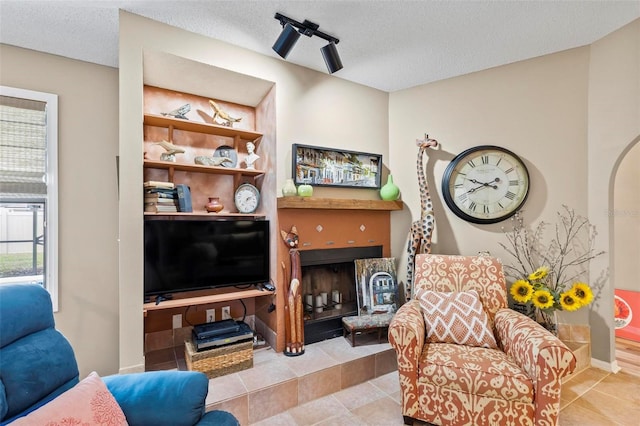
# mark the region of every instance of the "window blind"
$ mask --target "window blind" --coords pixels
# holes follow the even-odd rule
[[[0,199],[11,200],[36,200],[45,198],[47,193],[45,178],[46,174],[46,102],[35,101],[5,96],[0,96]]]

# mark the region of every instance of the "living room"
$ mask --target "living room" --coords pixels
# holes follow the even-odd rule
[[[473,145],[493,144],[511,149],[527,161],[531,176],[532,188],[524,210],[528,221],[552,221],[564,203],[588,217],[598,230],[597,247],[608,252],[589,266],[594,277],[605,269],[611,272],[599,303],[590,311],[582,310],[562,318],[566,322],[591,325],[593,357],[601,368],[612,370],[615,364],[612,302],[615,280],[634,282],[638,269],[626,276],[614,275],[616,258],[638,252],[638,247],[617,247],[613,228],[614,192],[612,182],[621,159],[638,143],[639,129],[638,41],[640,32],[640,21],[636,20],[590,45],[390,93],[366,87],[185,31],[122,11],[120,15],[120,69],[107,67],[7,45],[1,45],[0,84],[58,94],[60,98],[60,191],[59,310],[56,314],[56,326],[68,337],[76,353],[82,377],[95,370],[102,375],[140,371],[144,366],[144,328],[142,290],[142,232],[140,143],[142,131],[141,122],[144,53],[159,52],[274,83],[275,93],[277,153],[271,182],[262,188],[273,197],[268,216],[276,218],[275,198],[290,175],[291,143],[336,147],[382,154],[385,167],[401,189],[405,209],[391,213],[391,254],[399,258],[399,275],[406,269],[406,243],[411,221],[419,215],[419,196],[414,169],[417,140],[427,133],[440,141],[441,148],[430,153],[426,168],[437,220],[432,252],[470,254],[487,251],[498,257],[504,256],[499,244],[503,239],[502,225],[474,226],[455,217],[444,204],[439,185],[444,169],[454,155]],[[313,197],[377,200],[375,190],[317,188]],[[637,179],[619,180],[635,189]],[[119,155],[119,177],[115,166]]]

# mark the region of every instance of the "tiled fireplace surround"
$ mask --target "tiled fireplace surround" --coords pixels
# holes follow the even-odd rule
[[[210,379],[210,391],[207,400],[207,410],[220,409],[231,411],[243,424],[253,424],[308,402],[371,380],[387,380],[388,373],[397,370],[395,353],[388,343],[378,344],[373,335],[358,337],[359,346],[353,347],[342,337],[322,341],[333,336],[325,335],[314,339],[317,343],[308,344],[304,355],[297,357],[288,357],[268,347],[254,351],[254,368]],[[340,247],[352,249],[357,243],[354,237],[361,237],[358,245],[369,246],[379,245],[383,256],[389,256],[388,211],[376,212],[350,211],[351,222],[346,225],[359,230],[362,235],[344,232],[344,211],[280,210],[280,227],[287,230],[295,224],[300,232],[300,250],[316,251],[323,248],[329,249],[331,253],[338,253]],[[184,340],[190,336],[191,326],[178,329],[146,335],[146,364],[148,370],[165,369],[186,369],[184,358]],[[591,352],[588,326],[561,324],[559,328],[560,337],[574,352],[578,360],[576,372],[581,371],[590,366]],[[332,214],[340,215],[343,219],[339,228],[325,232]],[[330,289],[307,282],[306,292],[311,284],[313,294]],[[371,224],[371,217],[377,222],[382,218],[387,224]],[[337,315],[338,321],[340,312],[328,313],[323,316]],[[343,241],[338,240],[334,235],[341,235]],[[374,232],[366,233],[367,228]]]

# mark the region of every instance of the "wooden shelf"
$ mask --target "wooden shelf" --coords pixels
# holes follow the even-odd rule
[[[277,198],[277,205],[278,209],[321,209],[344,210],[371,210],[394,211],[403,210],[403,201],[368,200],[350,199],[322,198],[304,197],[294,196],[292,197],[281,197]]]
[[[143,310],[145,314],[149,311],[161,310],[182,307],[199,305],[237,300],[270,295],[276,293],[271,291],[251,289],[252,290],[245,290],[228,292],[217,294],[202,296],[187,298],[169,300],[165,300],[157,304],[153,302],[143,304]]]
[[[166,161],[144,159],[144,167],[146,168],[165,169],[170,170],[170,169],[195,173],[219,174],[230,175],[254,176],[253,177],[264,175],[265,171],[261,170],[257,170],[237,168],[210,166],[172,162]]]
[[[252,214],[235,213],[231,212],[210,213],[203,210],[202,211],[188,212],[144,212],[144,217],[163,217],[170,216],[205,217],[212,220],[228,218],[232,218],[236,219],[238,218],[257,219],[264,218],[265,214],[256,213]]]
[[[160,115],[148,114],[144,114],[144,125],[167,128],[171,127],[175,130],[180,130],[215,135],[229,137],[233,138],[238,137],[242,140],[255,142],[263,136],[263,133],[206,123],[180,119]]]

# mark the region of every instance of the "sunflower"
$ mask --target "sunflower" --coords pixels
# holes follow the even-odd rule
[[[549,269],[550,268],[542,266],[544,267],[540,267],[535,271],[528,276],[529,280],[540,280],[547,276]]]
[[[544,289],[534,291],[532,301],[534,306],[541,309],[547,309],[553,307],[554,303],[554,299],[552,295],[548,290]]]
[[[563,310],[568,311],[573,311],[577,310],[582,307],[580,300],[575,297],[573,291],[568,291],[560,294],[560,304]]]
[[[576,282],[573,286],[571,290],[570,290],[574,298],[579,302],[581,306],[585,306],[591,303],[594,297],[593,293],[588,284],[581,282]]]
[[[510,293],[513,297],[516,302],[524,303],[528,302],[531,298],[533,293],[533,287],[528,281],[524,280],[519,280],[514,282],[510,289]]]

